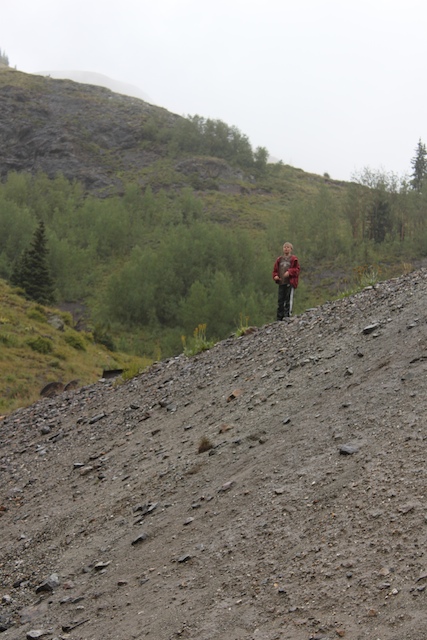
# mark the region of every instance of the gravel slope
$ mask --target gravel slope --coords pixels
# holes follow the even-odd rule
[[[184,356],[156,364],[137,378],[117,387],[106,381],[41,402],[6,417],[0,422],[0,627],[4,640],[36,637],[105,640],[139,638],[217,640],[296,640],[345,638],[384,640],[424,640],[427,636],[427,537],[426,471],[427,269],[369,288],[350,298],[310,310],[288,322],[269,324],[237,339],[231,338],[190,360]],[[203,437],[211,448],[199,454]]]

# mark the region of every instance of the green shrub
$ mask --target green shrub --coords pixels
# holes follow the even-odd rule
[[[84,351],[86,350],[86,346],[85,346],[83,338],[78,334],[75,332],[70,332],[65,334],[64,339],[68,345],[72,347],[77,350]]]
[[[44,354],[48,354],[52,352],[53,348],[52,341],[48,338],[43,337],[39,335],[38,337],[27,340],[27,344],[30,348],[39,353]]]

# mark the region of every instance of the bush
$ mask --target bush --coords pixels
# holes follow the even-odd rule
[[[39,353],[44,354],[48,354],[52,352],[53,348],[52,341],[48,338],[43,337],[41,336],[37,336],[39,337],[27,340],[27,344],[30,348]]]
[[[70,333],[65,334],[64,339],[68,345],[72,347],[77,350],[84,351],[86,351],[86,346],[85,346],[83,338],[78,334],[74,332],[73,333],[69,332]]]
[[[116,351],[116,347],[113,338],[105,329],[96,324],[92,332],[93,338],[96,343],[105,346],[108,350],[112,351]]]
[[[213,448],[213,444],[209,438],[205,436],[203,436],[200,441],[198,447],[198,452],[199,454],[210,450]]]

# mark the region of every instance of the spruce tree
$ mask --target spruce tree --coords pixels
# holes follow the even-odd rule
[[[411,184],[413,188],[418,191],[422,191],[422,186],[427,176],[427,151],[426,146],[420,138],[416,150],[416,155],[411,161],[413,169]]]
[[[11,279],[13,284],[22,288],[28,297],[33,300],[42,304],[53,304],[55,300],[54,291],[54,282],[49,271],[48,260],[48,252],[45,234],[45,227],[42,220],[35,231],[30,246],[23,253],[21,257],[16,264]]]
[[[4,50],[3,52],[0,48],[0,66],[3,65],[8,67],[9,65],[9,59]]]

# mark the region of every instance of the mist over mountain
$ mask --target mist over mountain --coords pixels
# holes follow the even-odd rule
[[[103,74],[91,71],[77,70],[44,70],[36,73],[35,75],[40,75],[50,77],[56,79],[68,79],[80,83],[104,87],[109,89],[117,93],[138,98],[147,102],[154,104],[152,99],[143,91],[139,87],[113,79]]]

